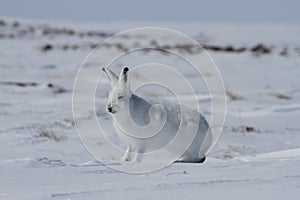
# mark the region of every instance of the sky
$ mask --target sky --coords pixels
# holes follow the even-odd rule
[[[296,0],[244,0],[190,0],[109,0],[105,1],[99,0],[27,0],[0,0],[0,16],[5,17],[16,17],[32,19],[51,20],[84,21],[157,21],[174,22],[178,21],[191,22],[274,22],[300,23],[300,1]]]

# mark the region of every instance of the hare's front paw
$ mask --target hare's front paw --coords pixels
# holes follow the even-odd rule
[[[125,162],[126,161],[131,161],[131,157],[127,155],[124,154],[121,159],[121,160]]]
[[[131,156],[132,157],[131,153],[132,155],[131,150],[131,146],[129,146],[126,150],[124,154],[121,159],[123,161],[130,161],[132,160]]]

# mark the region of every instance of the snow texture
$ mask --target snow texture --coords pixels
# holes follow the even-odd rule
[[[185,24],[179,23],[168,26],[179,29],[211,47],[208,52],[219,68],[223,77],[227,93],[227,118],[221,138],[203,164],[187,163],[175,163],[161,170],[151,173],[135,175],[117,171],[95,160],[86,150],[79,139],[74,125],[72,113],[72,89],[75,76],[79,66],[89,51],[92,44],[99,42],[117,31],[135,26],[137,24],[127,24],[111,23],[108,27],[103,24],[77,24],[65,26],[61,24],[47,24],[40,22],[6,19],[2,19],[0,25],[0,158],[0,199],[171,199],[271,199],[298,198],[300,194],[300,100],[300,38],[300,27],[291,25],[263,25]],[[102,79],[104,88],[96,91],[97,118],[107,132],[111,133],[108,137],[124,148],[114,132],[111,117],[105,110],[109,88],[109,81]],[[200,110],[207,119],[210,117],[210,98],[204,84],[198,84]],[[113,51],[123,51],[126,46],[148,41],[142,37],[126,38],[113,46],[102,49],[108,54]],[[114,66],[120,70],[123,65],[133,66],[144,61],[145,55],[141,54],[119,60]],[[104,63],[99,60],[89,60],[87,70],[91,73],[98,73]],[[199,64],[203,64],[192,48],[181,46],[183,54]],[[174,57],[148,52],[154,58],[171,60],[174,65],[183,64]],[[197,84],[204,82],[187,68],[182,67],[182,72]],[[143,92],[150,97],[172,98],[160,91],[151,89]],[[80,119],[83,123],[96,113],[84,108]],[[176,39],[163,37],[156,40],[159,45],[170,42],[176,46]],[[246,47],[243,51],[237,52],[225,46]],[[104,139],[94,142],[97,146],[106,145]],[[215,77],[207,72],[203,75],[212,81]],[[90,87],[89,77],[86,77],[86,87]],[[112,161],[110,166],[123,164]],[[143,74],[135,74],[136,78],[143,78]],[[183,90],[182,97],[189,99],[185,94]],[[217,45],[223,47],[218,50]],[[120,159],[116,157],[111,160]]]

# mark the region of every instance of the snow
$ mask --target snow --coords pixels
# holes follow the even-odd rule
[[[226,122],[220,139],[204,164],[176,163],[155,172],[143,174],[130,174],[114,170],[114,166],[123,165],[116,155],[107,167],[90,155],[80,140],[75,128],[72,113],[72,90],[78,68],[90,50],[87,46],[66,50],[55,48],[46,52],[40,50],[46,44],[54,45],[97,43],[105,37],[49,36],[42,35],[42,30],[46,23],[19,20],[21,27],[12,27],[13,20],[5,19],[7,26],[0,26],[0,34],[14,34],[31,25],[36,29],[33,34],[12,38],[0,38],[0,184],[0,199],[118,199],[152,199],[156,198],[175,199],[197,199],[201,198],[214,199],[269,199],[298,198],[300,185],[300,126],[299,122],[300,112],[300,92],[299,87],[300,67],[299,52],[295,49],[300,48],[299,25],[252,24],[248,26],[240,24],[196,24],[178,23],[168,24],[168,28],[175,28],[196,38],[202,39],[211,44],[253,47],[259,42],[273,47],[271,53],[256,55],[249,51],[239,53],[208,51],[221,73],[228,94]],[[122,148],[112,126],[112,118],[105,111],[104,107],[106,103],[109,86],[106,80],[101,79],[102,87],[96,90],[96,112],[97,118],[105,131],[111,133],[108,137]],[[98,30],[110,33],[136,26],[138,24],[128,24],[112,23],[107,26],[100,24],[86,24],[72,24],[67,27],[79,31]],[[211,115],[210,99],[204,82],[196,77],[192,85],[198,84],[197,90],[201,112],[209,119]],[[105,62],[93,57],[86,65],[87,71],[83,88],[91,87],[89,74],[97,74]],[[118,70],[124,65],[137,65],[143,63],[147,57],[143,54],[133,54],[126,58],[121,59],[112,66]],[[147,62],[157,59],[167,64],[172,64],[179,69],[185,63],[172,56],[150,53]],[[96,148],[105,149],[107,142],[103,137],[92,135],[88,139]],[[79,119],[82,124],[86,123],[95,113],[82,106]],[[163,96],[163,91],[145,90],[140,93],[154,97],[165,97],[171,100],[170,94]],[[186,53],[183,54],[197,64],[202,62],[198,55]],[[107,56],[122,52],[116,48],[102,50]],[[118,41],[124,45],[131,45],[136,41],[133,37]],[[183,67],[181,72],[193,78],[193,71]],[[213,82],[216,77],[211,75],[208,70],[203,76]],[[283,47],[288,47],[288,56],[279,54]],[[17,83],[37,83],[33,85],[19,86]],[[137,167],[133,162],[124,167]],[[191,98],[182,91],[182,95],[187,99]],[[51,27],[65,27],[54,23]],[[86,102],[86,98],[82,97],[79,101]],[[137,41],[148,42],[141,38]],[[163,23],[155,25],[167,26]],[[171,42],[176,39],[168,38]]]

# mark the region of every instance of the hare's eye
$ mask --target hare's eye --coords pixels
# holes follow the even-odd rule
[[[123,96],[118,96],[117,100],[118,98],[119,100],[123,98]]]

